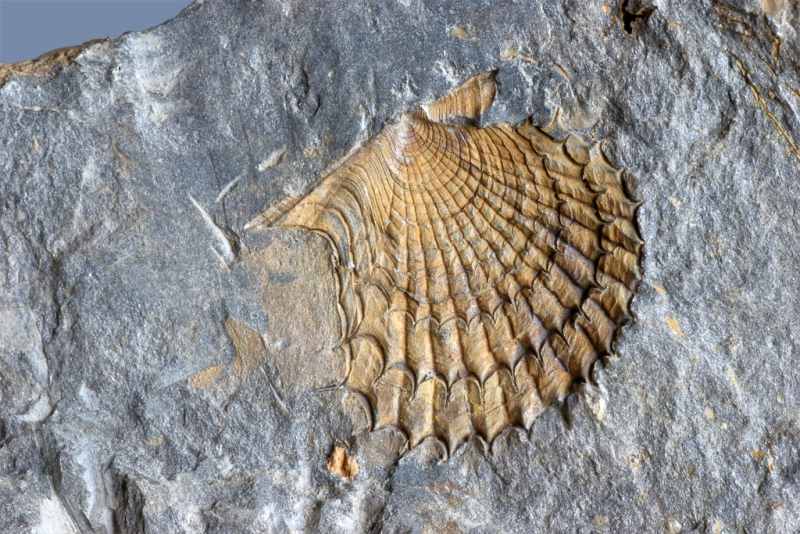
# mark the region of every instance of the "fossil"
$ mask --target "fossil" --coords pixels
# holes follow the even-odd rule
[[[507,123],[479,128],[476,123],[494,101],[496,87],[492,73],[476,76],[430,105],[401,116],[316,183],[307,194],[284,199],[249,223],[247,227],[298,227],[326,236],[332,248],[342,326],[341,344],[347,364],[342,385],[363,402],[372,429],[395,428],[405,433],[410,449],[431,435],[441,440],[449,452],[476,433],[489,442],[512,424],[528,429],[541,412],[568,393],[574,381],[590,381],[593,364],[612,349],[620,327],[630,319],[629,305],[640,277],[639,262],[643,243],[633,222],[639,203],[626,194],[621,171],[610,164],[598,144],[591,146],[571,132],[559,141],[552,125],[541,130],[528,121],[519,128]]]

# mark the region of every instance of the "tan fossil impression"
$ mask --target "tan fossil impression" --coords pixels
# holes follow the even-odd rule
[[[343,328],[342,347],[348,362],[343,385],[363,402],[373,429],[392,427],[404,431],[412,448],[429,435],[441,439],[450,452],[475,432],[490,441],[512,424],[528,428],[546,407],[567,393],[574,380],[589,380],[594,361],[611,350],[620,326],[629,319],[629,304],[640,276],[639,265],[642,243],[633,221],[638,203],[626,195],[619,170],[610,165],[597,145],[589,146],[572,133],[560,142],[529,122],[518,128],[507,123],[480,128],[464,123],[483,114],[494,100],[495,86],[491,73],[475,77],[423,110],[406,114],[351,155],[304,196],[289,198],[272,207],[247,226],[302,227],[326,236],[332,245]]]

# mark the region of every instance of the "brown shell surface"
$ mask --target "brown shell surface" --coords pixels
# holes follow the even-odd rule
[[[446,124],[452,118],[473,119],[485,112],[495,96],[492,75],[480,75],[421,111],[405,114],[345,160],[302,197],[288,198],[254,220],[249,226],[301,227],[327,236],[333,249],[343,333],[341,345],[348,362],[343,385],[363,402],[374,429],[392,427],[405,432],[411,448],[430,435],[442,440],[450,451],[476,433],[490,442],[512,424],[528,428],[546,407],[564,396],[574,381],[589,381],[593,363],[611,350],[620,326],[629,320],[629,305],[638,280],[642,242],[633,221],[638,203],[626,194],[619,171],[609,163],[598,146],[590,146],[571,133],[561,141],[529,123],[517,128],[507,123],[479,128],[466,123]]]

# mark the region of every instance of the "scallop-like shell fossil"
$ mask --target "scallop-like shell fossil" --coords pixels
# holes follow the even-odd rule
[[[626,194],[619,171],[606,160],[599,146],[589,146],[572,133],[560,141],[527,122],[519,128],[507,123],[479,128],[471,124],[491,106],[496,91],[492,73],[475,77],[434,103],[402,116],[328,173],[305,196],[288,198],[262,214],[247,226],[302,227],[326,236],[332,246],[343,331],[341,346],[348,360],[343,386],[362,400],[374,429],[392,427],[405,432],[411,448],[430,435],[442,440],[450,452],[475,432],[490,442],[504,429],[514,424],[528,428],[546,407],[566,394],[575,380],[589,381],[593,363],[612,348],[620,326],[629,319],[629,304],[640,276],[639,265],[642,243],[633,221],[638,203]]]

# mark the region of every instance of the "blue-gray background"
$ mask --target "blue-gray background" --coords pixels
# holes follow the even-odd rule
[[[0,63],[13,63],[34,58],[53,49],[80,44],[91,39],[120,36],[123,32],[143,30],[160,24],[174,17],[192,1],[184,0],[0,0]]]

